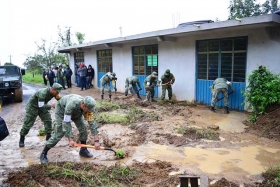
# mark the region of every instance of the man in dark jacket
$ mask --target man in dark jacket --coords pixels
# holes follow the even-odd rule
[[[93,87],[92,80],[94,79],[95,73],[95,72],[91,65],[89,65],[87,71],[89,72],[87,74],[88,78],[88,82],[89,88]]]
[[[52,87],[54,82],[55,75],[54,72],[53,72],[51,67],[49,67],[49,71],[47,72],[47,76],[49,81],[50,87]]]
[[[65,78],[66,76],[67,87],[70,88],[72,87],[71,78],[72,74],[73,74],[71,69],[70,69],[69,65],[66,65],[66,68],[64,72]]]

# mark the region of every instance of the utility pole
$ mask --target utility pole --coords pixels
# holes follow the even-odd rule
[[[10,59],[10,64],[12,64],[11,57],[11,55],[9,55]]]

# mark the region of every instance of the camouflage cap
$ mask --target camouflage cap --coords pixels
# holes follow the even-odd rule
[[[170,70],[168,68],[165,72],[165,75],[169,75],[170,74]]]
[[[115,78],[116,74],[115,71],[114,73],[113,71],[112,76],[114,76]]]
[[[84,99],[84,103],[87,108],[90,112],[94,112],[94,108],[96,104],[95,98],[94,100],[91,96],[86,96]]]
[[[153,71],[155,72],[152,72],[152,74],[153,76],[157,76],[157,72]]]
[[[54,83],[52,87],[54,89],[60,93],[63,87],[61,87],[63,86],[58,83]]]

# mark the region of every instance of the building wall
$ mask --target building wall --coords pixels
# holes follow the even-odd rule
[[[196,40],[210,39],[245,36],[248,36],[247,63],[247,69],[246,74],[248,75],[260,65],[264,65],[275,73],[280,73],[280,61],[279,63],[280,55],[280,47],[279,36],[272,38],[264,27],[259,29],[233,31],[229,30],[225,31],[226,30],[207,32],[200,34],[193,34],[186,37],[177,38],[177,42],[157,42],[157,40],[145,41],[138,41],[131,44],[122,45],[122,48],[113,48],[113,69],[116,73],[118,78],[117,85],[118,92],[124,92],[124,87],[125,79],[133,74],[132,59],[132,47],[137,46],[153,44],[158,44],[159,54],[158,52],[159,73],[159,79],[166,69],[170,69],[176,79],[176,83],[172,86],[174,95],[173,98],[179,100],[186,100],[190,101],[195,100],[196,62],[196,45],[195,47]],[[96,49],[93,49],[85,51],[85,65],[91,64],[95,70],[96,75],[97,73],[97,66]],[[74,53],[71,53],[71,64],[75,64],[73,59]],[[97,77],[95,75],[94,83],[96,89],[97,86]],[[159,89],[159,98],[161,95],[161,89]],[[103,50],[107,48],[99,48]],[[74,69],[74,65],[70,67]]]

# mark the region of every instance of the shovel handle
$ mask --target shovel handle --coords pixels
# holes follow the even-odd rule
[[[75,143],[74,145],[77,147],[90,148],[94,148],[95,150],[95,146],[90,145],[82,144]],[[98,150],[108,150],[113,151],[116,155],[116,151],[113,150],[113,149],[105,147],[100,146],[100,149]]]

